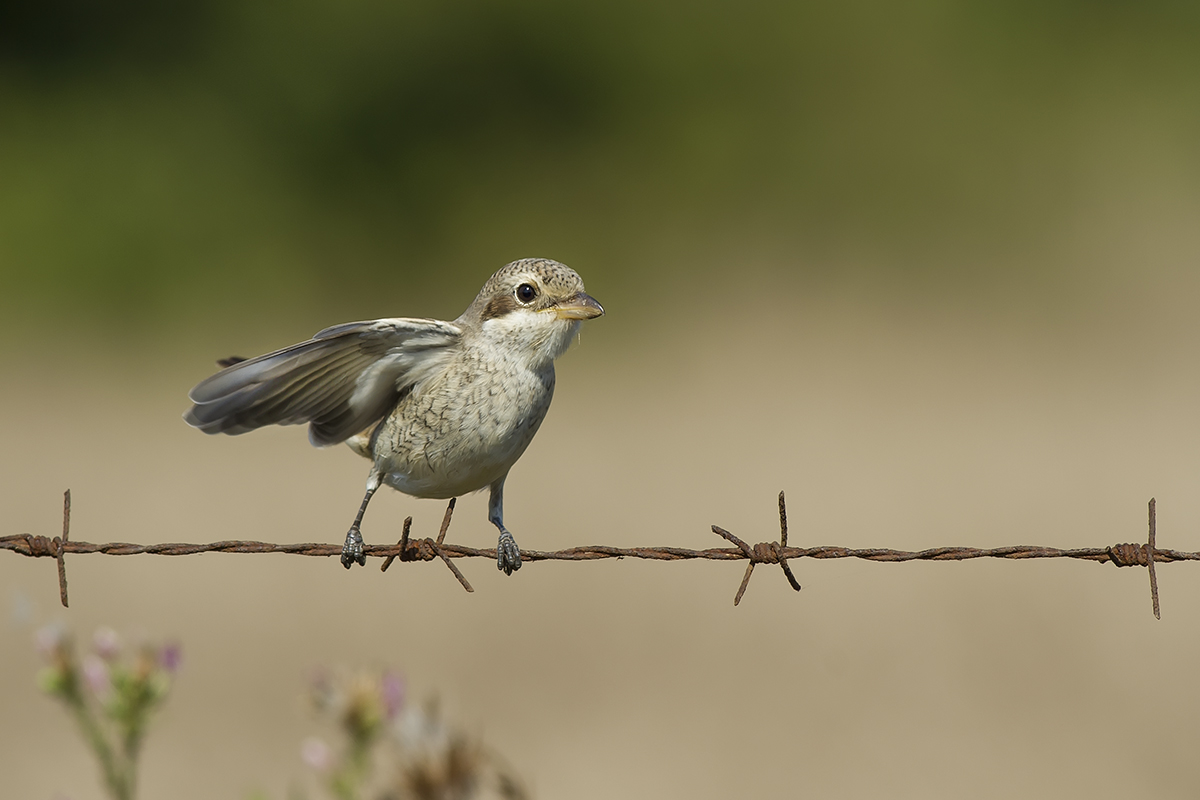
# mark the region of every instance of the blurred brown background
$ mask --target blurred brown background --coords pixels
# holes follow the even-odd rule
[[[754,542],[776,537],[775,493],[788,491],[793,543],[910,548],[1031,543],[1071,547],[1144,540],[1146,500],[1159,498],[1159,546],[1200,550],[1200,389],[1195,348],[1200,334],[1200,10],[1187,3],[740,3],[267,3],[56,0],[0,6],[0,345],[4,374],[0,533],[57,533],[62,489],[75,493],[74,537],[91,541],[340,541],[359,501],[367,465],[344,448],[314,451],[298,428],[211,439],[185,427],[186,392],[222,355],[255,355],[350,318],[458,315],[492,271],[517,256],[551,256],[575,267],[608,311],[560,363],[558,396],[547,423],[508,481],[508,522],[525,548],[583,544],[715,546],[714,522]],[[775,569],[760,569],[739,609],[730,604],[743,567],[724,563],[533,563],[508,580],[485,561],[459,562],[477,589],[467,596],[439,564],[344,572],[333,559],[225,555],[67,559],[73,608],[58,609],[53,564],[0,553],[0,783],[8,797],[100,798],[96,772],[66,715],[34,688],[33,629],[59,619],[86,637],[99,624],[183,642],[185,666],[144,753],[143,797],[280,797],[305,774],[298,743],[316,728],[300,697],[318,665],[392,665],[406,673],[413,697],[440,696],[448,717],[502,752],[540,797],[1194,797],[1200,578],[1189,565],[1162,566],[1163,621],[1152,619],[1145,572],[1071,561],[913,564],[793,561],[805,590],[796,596]],[[395,542],[405,514],[431,536],[444,507],[391,493],[378,496],[363,525],[367,542]],[[450,540],[491,546],[483,496],[462,500]]]

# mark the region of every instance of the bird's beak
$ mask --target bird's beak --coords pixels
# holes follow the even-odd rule
[[[595,318],[604,315],[604,309],[595,299],[585,293],[581,292],[557,304],[553,308],[558,319],[581,320]]]

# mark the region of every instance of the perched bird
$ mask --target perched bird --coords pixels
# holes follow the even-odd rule
[[[362,503],[345,540],[340,562],[348,569],[354,562],[365,565],[360,524],[371,498],[382,483],[415,497],[448,499],[489,487],[489,521],[498,528],[497,566],[508,575],[522,566],[519,548],[503,521],[503,488],[508,472],[529,445],[550,406],[555,383],[554,360],[567,350],[582,321],[603,315],[602,305],[586,293],[580,276],[562,263],[543,259],[521,259],[495,272],[463,314],[453,322],[414,318],[393,318],[336,325],[319,332],[310,340],[248,360],[226,359],[228,367],[199,383],[188,395],[195,405],[183,416],[187,423],[207,433],[240,434],[267,425],[308,423],[311,444],[323,447],[342,442],[373,462]]]

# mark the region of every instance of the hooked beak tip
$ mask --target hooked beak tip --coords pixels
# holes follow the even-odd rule
[[[554,307],[555,312],[559,319],[583,320],[596,318],[602,316],[605,312],[602,306],[593,298],[585,293],[581,292]]]

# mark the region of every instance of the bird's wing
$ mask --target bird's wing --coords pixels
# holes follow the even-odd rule
[[[207,433],[239,434],[270,424],[310,423],[310,441],[319,447],[338,443],[368,428],[389,412],[403,392],[439,371],[458,348],[463,332],[457,325],[439,320],[398,318],[341,324],[321,331],[311,339],[271,353],[232,364],[198,384],[188,395],[195,405],[183,417],[191,425]]]

